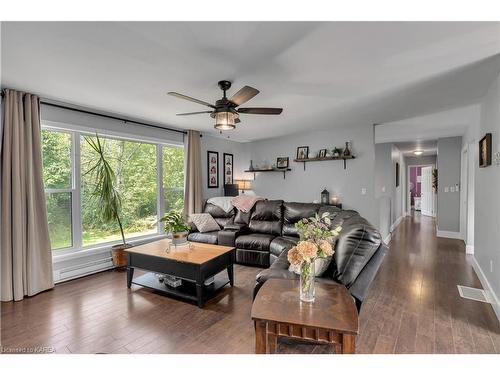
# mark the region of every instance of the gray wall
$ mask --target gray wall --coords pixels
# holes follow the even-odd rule
[[[209,135],[203,134],[201,141],[202,176],[203,192],[203,198],[205,199],[216,196],[224,196],[224,191],[223,186],[224,182],[223,177],[223,153],[228,153],[233,154],[234,167],[233,172],[233,178],[236,179],[249,177],[244,175],[243,170],[248,168],[249,161],[248,144],[235,142],[228,139],[214,137]],[[207,151],[215,151],[219,153],[219,188],[208,188],[207,165]]]
[[[437,226],[438,230],[443,231],[460,232],[460,192],[457,191],[451,192],[451,188],[455,189],[455,186],[460,184],[461,164],[461,155],[462,137],[439,138],[438,143],[437,166],[438,171],[437,218]],[[444,192],[447,187],[449,192]]]
[[[475,218],[474,255],[478,263],[496,295],[500,298],[500,167],[493,162],[491,166],[484,168],[478,168],[476,157],[475,170]],[[500,151],[500,76],[497,77],[482,102],[481,111],[481,120],[476,136],[476,141],[483,137],[485,133],[492,133],[492,153]],[[492,261],[492,269],[489,268]]]
[[[356,210],[374,225],[378,226],[378,208],[374,196],[374,176],[375,154],[373,126],[367,123],[348,127],[339,127],[329,130],[304,132],[267,140],[253,142],[249,145],[252,159],[255,164],[261,164],[264,160],[271,164],[276,162],[278,156],[289,157],[292,171],[286,174],[286,179],[279,173],[257,173],[253,186],[256,194],[271,199],[283,199],[289,201],[310,202],[320,199],[320,192],[325,188],[330,192],[330,196],[338,195],[345,208],[351,208]],[[310,162],[306,164],[306,171],[303,170],[303,164],[293,162],[298,146],[309,146],[311,151],[317,151],[322,148],[343,147],[346,141],[352,141],[352,146],[357,159],[347,161],[347,169],[343,170],[343,163],[339,161]],[[366,189],[366,194],[362,195],[362,188]]]

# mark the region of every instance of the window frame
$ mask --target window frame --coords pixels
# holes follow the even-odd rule
[[[151,138],[128,135],[119,135],[113,132],[78,129],[73,130],[68,127],[57,126],[53,125],[49,122],[42,120],[41,130],[60,132],[71,135],[71,187],[62,189],[44,189],[45,193],[71,192],[72,210],[71,215],[72,223],[71,228],[72,246],[63,248],[51,249],[53,256],[59,257],[59,256],[97,249],[109,248],[115,244],[119,244],[121,240],[110,241],[84,246],[83,245],[83,233],[81,205],[81,136],[100,134],[98,135],[105,138],[150,144],[155,146],[156,150],[156,159],[157,175],[156,179],[157,195],[157,206],[156,204],[158,218],[164,216],[165,212],[165,205],[163,179],[163,147],[176,147],[185,149],[184,144],[173,142],[163,141],[153,141]],[[156,232],[130,238],[130,242],[132,243],[165,236],[164,226],[158,223]],[[184,174],[185,172],[185,162],[184,164]]]

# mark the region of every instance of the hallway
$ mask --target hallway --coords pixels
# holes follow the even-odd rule
[[[418,212],[413,216],[404,218],[393,233],[389,251],[370,291],[369,296],[363,306],[360,317],[360,335],[357,342],[357,353],[500,353],[500,325],[490,304],[460,298],[456,284],[472,287],[482,288],[480,283],[465,253],[465,246],[462,241],[436,237],[435,221],[433,217],[422,216]]]

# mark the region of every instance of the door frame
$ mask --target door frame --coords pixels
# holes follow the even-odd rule
[[[460,188],[460,233],[466,245],[466,254],[474,254],[474,207],[475,203],[474,190],[475,170],[478,160],[478,149],[475,140],[472,140],[471,142],[464,145],[461,150],[461,165]],[[465,166],[466,167],[466,178],[465,185],[462,185],[464,178],[462,175]],[[465,198],[467,202],[465,209],[462,203],[464,198],[463,193],[466,193]],[[462,165],[464,161],[463,156],[465,152],[467,156],[465,161],[466,165]],[[465,228],[462,228],[462,222],[466,223],[465,224]],[[462,219],[462,215],[466,215],[463,222]]]
[[[417,164],[407,165],[407,178],[405,191],[406,191],[407,212],[407,216],[411,216],[411,201],[409,193],[410,193],[410,188],[409,190],[410,182],[410,168],[415,167],[425,167],[430,166],[434,169],[436,169],[436,164],[430,163],[426,163],[428,164]],[[433,198],[433,213],[432,217],[436,217],[437,213],[437,205],[435,201],[434,196]]]

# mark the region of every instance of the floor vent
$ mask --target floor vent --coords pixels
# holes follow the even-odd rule
[[[461,297],[464,298],[482,302],[489,303],[490,303],[486,294],[484,290],[482,289],[474,288],[458,285],[457,286],[458,290]]]

